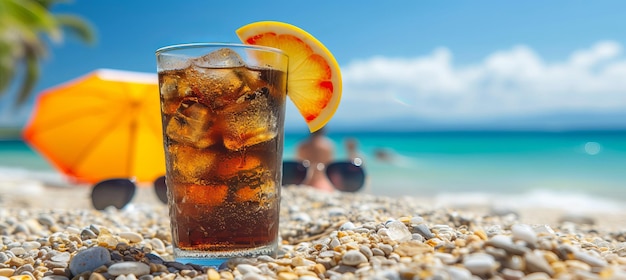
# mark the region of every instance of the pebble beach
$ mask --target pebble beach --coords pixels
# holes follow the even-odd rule
[[[30,185],[26,184],[16,190],[5,184],[0,188],[0,279],[47,279],[51,280],[82,279],[398,279],[626,279],[626,213],[594,213],[570,215],[566,209],[536,208],[494,209],[488,205],[457,206],[436,204],[426,197],[384,197],[361,193],[321,193],[307,187],[283,187],[280,228],[280,247],[278,256],[234,259],[217,268],[178,263],[173,261],[169,223],[166,206],[160,203],[150,188],[139,188],[131,205],[124,209],[92,210],[89,198],[89,188]]]

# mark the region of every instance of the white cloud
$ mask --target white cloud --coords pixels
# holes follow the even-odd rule
[[[428,55],[411,58],[376,57],[351,63],[342,67],[344,85],[342,103],[333,122],[355,121],[412,115],[433,120],[476,119],[503,116],[520,116],[563,111],[594,112],[605,110],[626,110],[626,59],[622,55],[622,46],[617,42],[605,41],[594,44],[591,48],[574,51],[565,61],[546,61],[531,48],[523,45],[495,52],[476,64],[458,65],[453,64],[453,53],[446,48],[438,48]]]

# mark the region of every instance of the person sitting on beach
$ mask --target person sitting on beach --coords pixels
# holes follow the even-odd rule
[[[334,191],[334,188],[331,182],[329,181],[324,172],[325,166],[333,161],[335,149],[334,144],[325,134],[325,128],[322,128],[311,134],[309,138],[297,146],[296,159],[300,161],[308,160],[310,164],[311,170],[302,184],[308,185],[324,191]]]
[[[358,144],[356,139],[352,138],[347,138],[344,143],[345,143],[346,150],[348,158],[348,160],[353,161],[358,158],[362,161],[363,161],[363,157],[361,153],[358,150]]]

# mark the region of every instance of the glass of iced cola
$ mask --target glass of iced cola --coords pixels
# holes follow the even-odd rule
[[[263,255],[275,255],[278,243],[279,209],[288,57],[278,49],[256,46],[232,44],[189,44],[164,47],[156,51],[159,82],[166,165],[166,179],[168,190],[168,201],[175,259],[180,262],[204,265],[218,265],[230,258]]]

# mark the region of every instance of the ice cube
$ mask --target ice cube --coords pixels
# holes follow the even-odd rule
[[[191,184],[189,185],[181,185],[176,188],[174,196],[176,203],[188,203],[194,205],[196,209],[198,205],[209,206],[217,206],[223,203],[228,194],[228,186],[224,185],[201,185]],[[185,215],[189,215],[189,213],[185,213]]]
[[[202,183],[200,178],[206,177],[209,173],[217,164],[217,153],[216,153],[210,149],[197,149],[193,147],[181,144],[172,143],[168,147],[169,162],[174,173],[173,179],[175,183],[200,184]]]
[[[166,129],[167,136],[172,140],[179,143],[192,146],[199,149],[207,148],[219,141],[219,135],[217,135],[217,129],[212,129],[214,125],[213,114],[210,108],[198,102],[193,98],[189,98],[182,101],[175,114],[169,122]]]
[[[228,156],[220,159],[219,163],[216,168],[216,174],[223,178],[229,178],[239,176],[254,176],[252,175],[245,175],[245,173],[257,173],[254,169],[260,169],[262,162],[260,158],[255,156],[236,152],[238,153],[227,153]]]
[[[193,93],[190,86],[186,79],[182,78],[179,73],[175,73],[171,72],[173,73],[162,74],[160,81],[160,93],[163,100],[162,105],[162,111],[166,114],[173,114],[177,110],[179,102],[185,97],[189,96]]]
[[[237,201],[258,201],[262,198],[276,192],[274,180],[269,168],[261,158],[252,154],[241,152],[231,152],[225,157],[220,159],[216,167],[215,172],[219,177],[226,178],[226,182],[231,186],[237,186],[237,188],[231,188],[231,195]]]
[[[224,146],[231,150],[241,150],[248,147],[271,140],[276,137],[279,128],[276,110],[272,100],[269,95],[269,90],[265,87],[253,92],[243,95],[233,104],[232,104],[219,113],[224,121],[223,125],[224,129],[223,140]]]
[[[245,66],[245,62],[236,52],[231,49],[226,48],[222,48],[210,53],[192,60],[193,65],[200,67],[207,68],[229,68],[240,67]]]
[[[196,67],[191,67],[186,70],[186,75],[190,83],[194,85],[195,94],[198,96],[200,102],[215,110],[219,110],[227,104],[235,102],[241,95],[252,91],[240,73],[242,69],[207,69]]]
[[[264,182],[262,180],[260,186],[255,187],[249,186],[244,187],[239,189],[235,192],[234,197],[236,201],[260,201],[264,198],[272,197],[277,191],[274,183],[271,179]]]

